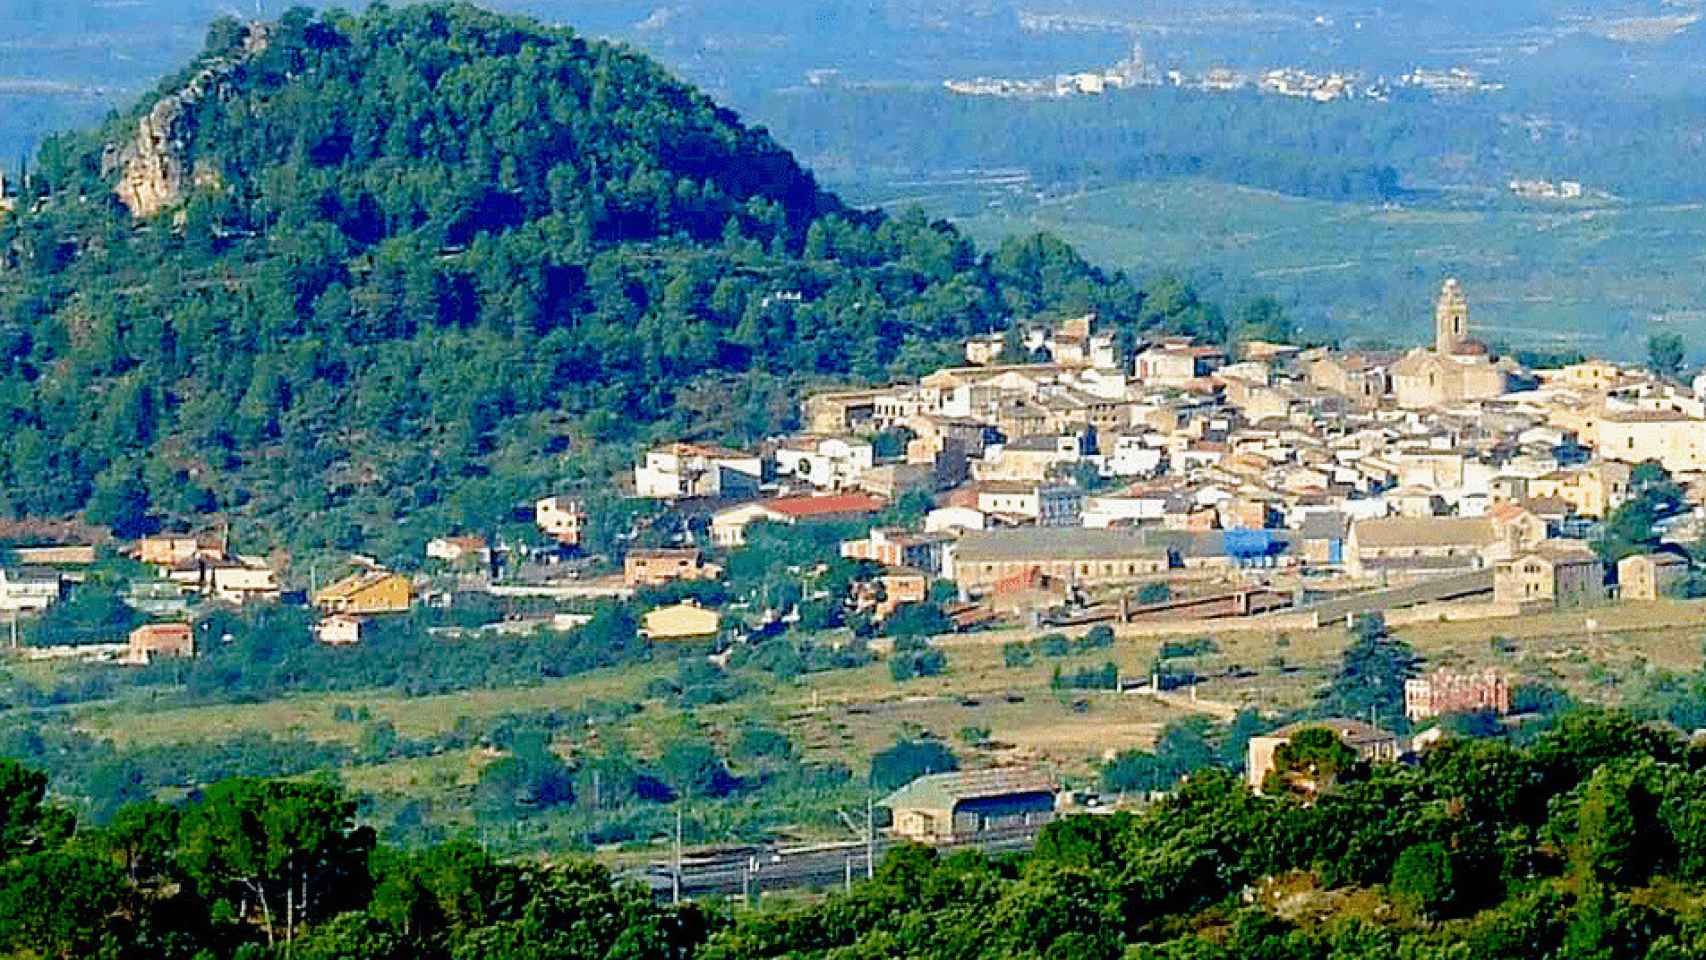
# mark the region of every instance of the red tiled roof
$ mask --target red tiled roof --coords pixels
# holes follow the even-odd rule
[[[797,518],[845,514],[874,513],[886,507],[886,501],[868,494],[852,493],[818,496],[802,496],[778,498],[761,504],[769,511],[786,516]]]

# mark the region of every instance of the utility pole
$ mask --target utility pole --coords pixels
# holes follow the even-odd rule
[[[853,858],[849,855],[844,861],[845,874],[844,879],[844,891],[850,893],[852,884]]]
[[[672,872],[672,904],[679,906],[681,897],[682,825],[682,812],[679,805],[676,810],[676,823],[674,849],[674,868]]]
[[[874,878],[874,799],[868,792],[867,801],[866,842],[866,875],[868,880]]]

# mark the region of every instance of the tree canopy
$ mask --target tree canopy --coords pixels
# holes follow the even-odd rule
[[[956,341],[1028,318],[1092,312],[1127,333],[1147,325],[1225,335],[1219,311],[1171,281],[1149,292],[1092,266],[1054,237],[1015,238],[984,255],[947,223],[852,209],[829,195],[772,139],[628,49],[453,2],[313,13],[297,10],[261,32],[222,20],[199,59],[101,130],[63,135],[43,147],[32,200],[0,224],[0,514],[56,516],[79,512],[124,534],[232,517],[253,546],[400,553],[449,528],[489,532],[514,522],[517,507],[558,486],[602,483],[635,445],[662,436],[750,442],[793,424],[801,386],[919,374],[951,357]],[[137,220],[114,193],[140,121],[169,97],[181,105],[159,161],[185,174],[161,210]],[[1274,319],[1259,306],[1241,317],[1242,328],[1271,328]]]

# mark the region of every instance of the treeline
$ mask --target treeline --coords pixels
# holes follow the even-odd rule
[[[179,807],[147,803],[128,808],[102,831],[76,831],[65,813],[44,801],[44,779],[8,761],[0,768],[0,945],[11,954],[56,958],[113,957],[249,957],[352,958],[686,957],[708,932],[711,916],[696,908],[662,909],[640,888],[615,886],[604,869],[588,864],[543,865],[498,862],[473,845],[452,844],[413,854],[378,846],[371,831],[357,823],[355,804],[328,784],[241,779],[224,781]]]
[[[1325,790],[1256,797],[1232,774],[1201,771],[1146,814],[1071,818],[1046,829],[1035,855],[1015,861],[963,854],[942,858],[916,847],[890,856],[876,882],[818,904],[743,916],[700,952],[706,958],[873,956],[1139,958],[1150,960],[1290,958],[1683,958],[1706,950],[1706,917],[1695,904],[1706,878],[1697,819],[1706,813],[1706,778],[1701,755],[1675,736],[1614,713],[1571,714],[1526,751],[1497,741],[1455,740],[1433,749],[1416,766],[1366,766],[1331,750],[1309,760],[1340,763],[1337,779]]]
[[[221,782],[176,805],[146,802],[125,808],[104,828],[83,827],[46,797],[44,778],[10,761],[0,763],[0,949],[46,957],[268,957],[336,958],[687,957],[728,960],[768,957],[948,957],[1193,960],[1407,957],[1417,960],[1680,960],[1706,951],[1706,846],[1706,755],[1673,733],[1609,711],[1569,713],[1526,749],[1495,740],[1447,739],[1412,765],[1367,765],[1331,738],[1298,736],[1279,759],[1293,774],[1269,779],[1267,796],[1255,796],[1233,774],[1202,770],[1144,813],[1068,818],[1045,829],[1034,854],[993,858],[904,846],[889,855],[874,880],[826,898],[738,912],[657,906],[644,888],[615,886],[603,870],[590,865],[505,863],[459,841],[407,853],[377,843],[349,800],[327,784],[240,779]]]
[[[128,141],[151,98],[97,132],[58,137],[43,149],[35,179],[42,196],[0,229],[0,514],[57,516],[78,512],[127,536],[158,525],[205,525],[213,515],[235,516],[252,546],[405,555],[445,529],[490,531],[516,524],[516,507],[579,477],[603,482],[637,444],[665,435],[747,442],[795,423],[802,383],[863,381],[920,373],[955,357],[959,338],[1004,327],[1012,318],[1093,311],[1125,331],[1154,326],[1225,333],[1225,317],[1175,284],[1149,289],[1091,267],[1061,242],[1027,237],[982,254],[947,224],[912,215],[894,218],[844,208],[772,140],[630,51],[460,4],[430,3],[349,13],[288,13],[257,55],[234,20],[214,24],[202,59],[161,87],[164,96],[203,66],[236,65],[186,113],[182,165],[194,174],[180,202],[137,224],[115,197],[105,148]]]
[[[20,678],[0,670],[0,708],[41,708],[99,699],[128,690],[173,691],[175,701],[186,704],[264,701],[302,692],[386,691],[410,697],[526,685],[581,674],[591,670],[643,662],[653,655],[650,643],[638,635],[636,611],[621,603],[601,603],[589,614],[590,622],[570,630],[541,629],[519,635],[483,634],[462,641],[441,634],[447,618],[432,610],[370,622],[358,647],[336,647],[316,642],[311,631],[311,614],[303,608],[281,607],[216,611],[197,620],[197,657],[187,660],[163,658],[145,666],[118,668],[105,664],[68,666],[46,678]]]

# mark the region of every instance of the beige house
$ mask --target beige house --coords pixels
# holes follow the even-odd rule
[[[804,405],[805,428],[811,433],[828,435],[869,432],[880,429],[877,417],[877,407],[888,391],[872,390],[858,390],[815,394],[807,398]]]
[[[212,594],[221,601],[239,606],[251,603],[278,601],[282,594],[277,572],[253,558],[239,558],[239,563],[232,565],[223,565],[212,568],[210,576]]]
[[[637,548],[629,551],[624,560],[624,584],[629,587],[655,587],[674,581],[707,581],[719,579],[723,571],[721,566],[705,562],[700,551],[695,548],[671,548],[649,549]]]
[[[1183,387],[1211,374],[1226,363],[1226,354],[1220,348],[1196,345],[1188,338],[1167,338],[1139,354],[1135,363],[1135,373],[1138,380],[1149,386]]]
[[[1353,576],[1368,576],[1386,573],[1415,574],[1460,572],[1485,568],[1487,553],[1500,542],[1493,520],[1487,517],[1387,517],[1358,520],[1352,524],[1345,551],[1346,567]]]
[[[1562,368],[1553,375],[1553,381],[1572,388],[1602,392],[1616,387],[1624,377],[1623,371],[1618,366],[1602,360],[1591,359]]]
[[[718,613],[703,608],[693,603],[687,602],[655,609],[644,615],[641,634],[652,641],[681,641],[709,639],[716,636],[720,628],[720,619]]]
[[[1254,791],[1260,793],[1269,773],[1275,768],[1275,752],[1296,734],[1305,730],[1323,728],[1330,730],[1365,763],[1396,761],[1400,754],[1399,740],[1396,735],[1359,720],[1336,718],[1302,722],[1283,727],[1268,735],[1252,737],[1247,746],[1247,782]]]
[[[362,618],[340,614],[335,614],[324,618],[316,623],[313,628],[316,639],[321,643],[332,646],[349,646],[358,644],[362,641],[365,631],[365,622]]]
[[[1686,579],[1690,568],[1687,560],[1674,553],[1635,554],[1621,560],[1616,564],[1620,598],[1627,601],[1651,601],[1668,596]]]
[[[1029,768],[999,768],[986,770],[932,774],[919,777],[879,802],[893,813],[893,835],[909,841],[927,844],[972,840],[981,835],[1039,829],[1054,818],[1058,788],[1047,772]]]
[[[133,663],[144,664],[162,658],[189,658],[195,655],[193,628],[187,622],[145,624],[136,628],[128,635],[128,660]]]
[[[1485,516],[1493,523],[1497,542],[1493,551],[1497,557],[1507,558],[1536,547],[1549,537],[1548,523],[1532,510],[1514,502],[1499,502],[1489,508]]]
[[[535,504],[535,524],[541,532],[566,546],[577,547],[581,544],[588,518],[583,502],[569,497],[553,496],[538,500]]]
[[[1150,546],[1142,537],[1129,531],[1034,527],[968,532],[953,549],[949,575],[965,593],[983,593],[993,589],[997,582],[1033,571],[1054,579],[1083,586],[1129,583],[1164,574],[1170,568],[1167,550]]]
[[[1494,603],[1514,605],[1547,604],[1563,607],[1587,606],[1605,600],[1604,565],[1593,551],[1576,542],[1548,541],[1533,549],[1497,563],[1494,569]]]
[[[1633,464],[1655,459],[1673,474],[1706,470],[1706,422],[1675,411],[1641,410],[1609,412],[1597,418],[1593,424],[1597,452],[1602,458]]]
[[[1023,436],[997,448],[992,448],[977,469],[978,479],[1019,482],[1035,482],[1042,481],[1082,459],[1082,440],[1076,435],[1061,435],[1049,433]]]
[[[192,563],[198,560],[214,562],[225,559],[227,551],[219,539],[211,536],[175,535],[147,536],[137,541],[134,554],[141,562],[152,566],[168,568]]]
[[[1390,395],[1392,385],[1389,365],[1394,358],[1388,355],[1324,353],[1307,362],[1307,382],[1314,387],[1348,399],[1357,408],[1377,407],[1383,399]]]

